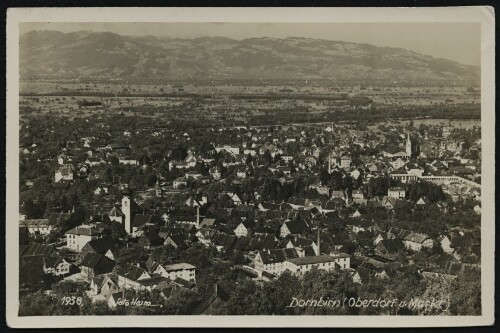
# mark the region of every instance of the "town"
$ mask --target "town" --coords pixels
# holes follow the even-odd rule
[[[127,85],[110,82],[73,83],[35,80],[24,83],[20,103],[20,187],[19,218],[20,315],[157,314],[383,314],[399,315],[480,313],[481,149],[480,106],[477,90],[467,86],[431,88],[364,87],[352,84],[326,88],[321,82],[279,83],[257,86],[230,85],[212,86],[195,83]],[[391,297],[406,301],[416,297],[437,297],[450,300],[447,309],[415,310],[404,308],[286,308],[293,298],[309,299],[327,297],[333,300],[345,297]],[[65,302],[65,298],[75,296],[81,301]]]

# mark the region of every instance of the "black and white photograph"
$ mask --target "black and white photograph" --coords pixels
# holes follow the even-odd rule
[[[14,194],[8,200],[7,256],[8,299],[14,310],[10,312],[12,326],[66,327],[97,319],[95,326],[217,326],[221,318],[230,318],[235,326],[283,325],[308,326],[318,317],[325,326],[359,326],[491,324],[493,320],[494,193],[493,12],[484,7],[454,8],[377,10],[368,20],[369,7],[347,22],[341,9],[292,10],[274,21],[270,15],[252,21],[252,9],[221,9],[213,18],[199,14],[218,12],[199,9],[190,21],[189,10],[164,9],[165,20],[145,9],[125,9],[99,10],[94,18],[82,9],[60,9],[53,15],[39,8],[40,16],[19,9],[10,27],[8,97],[7,181]]]

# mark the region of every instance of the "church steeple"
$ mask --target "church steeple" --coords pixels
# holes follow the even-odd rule
[[[410,134],[411,133],[407,132],[406,145],[406,152],[411,158],[412,152],[412,146]]]

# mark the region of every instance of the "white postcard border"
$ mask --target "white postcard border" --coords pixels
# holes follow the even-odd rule
[[[435,327],[480,326],[494,324],[494,266],[495,181],[495,99],[494,54],[495,50],[494,9],[490,7],[381,8],[256,8],[10,8],[7,12],[7,115],[6,178],[6,283],[7,325],[17,328],[96,327]],[[198,316],[195,321],[189,316],[71,316],[45,317],[18,317],[18,288],[18,246],[19,156],[18,152],[19,134],[19,26],[20,22],[288,22],[354,22],[481,22],[481,103],[482,151],[482,207],[481,234],[482,315],[449,317],[433,316]]]

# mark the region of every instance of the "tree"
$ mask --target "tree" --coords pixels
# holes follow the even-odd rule
[[[45,202],[41,201],[35,201],[31,199],[28,199],[24,204],[24,211],[28,219],[38,219],[43,218],[43,217],[45,210]]]
[[[339,271],[328,271],[313,269],[303,276],[300,291],[297,296],[298,299],[335,300],[348,299],[352,298],[356,299],[358,295],[357,286],[353,283],[351,278],[348,273]],[[358,310],[357,308],[349,307],[307,307],[302,310],[305,314],[310,315],[315,314],[319,315],[336,314],[357,314]]]
[[[109,223],[110,235],[114,241],[116,241],[125,238],[127,235],[127,233],[123,225],[123,224],[120,223],[115,221],[112,221]]]
[[[452,315],[481,315],[481,274],[479,270],[466,270],[462,273],[461,273],[453,283],[451,290],[450,311]]]
[[[330,176],[329,186],[333,188],[333,190],[338,191],[342,189],[342,173],[339,171],[336,170],[332,172]]]
[[[157,177],[155,173],[151,173],[147,176],[146,183],[146,184],[148,187],[152,187],[157,181]]]

